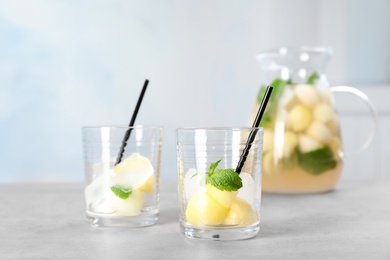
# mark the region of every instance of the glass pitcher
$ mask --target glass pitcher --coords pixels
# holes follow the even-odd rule
[[[376,115],[371,103],[365,94],[354,88],[345,86],[331,87],[324,71],[333,51],[329,48],[316,48],[302,47],[300,48],[282,48],[263,52],[257,55],[261,70],[261,86],[256,103],[253,109],[251,121],[252,123],[264,94],[267,85],[273,85],[273,91],[262,119],[260,126],[264,128],[263,159],[263,177],[262,182],[263,190],[267,192],[286,193],[305,193],[324,192],[333,189],[339,178],[342,170],[344,153],[342,147],[339,119],[336,111],[332,92],[346,92],[357,95],[365,102],[369,109],[374,122],[373,126],[376,127]],[[375,129],[365,143],[363,149],[371,142],[374,135]]]

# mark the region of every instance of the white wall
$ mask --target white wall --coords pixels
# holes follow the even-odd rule
[[[174,128],[182,126],[215,126],[246,125],[259,87],[258,69],[254,55],[261,50],[283,46],[322,45],[334,47],[334,56],[327,72],[331,83],[361,85],[389,83],[389,1],[311,0],[272,0],[156,1],[39,1],[1,0],[0,5],[0,164],[0,182],[19,181],[81,181],[83,176],[80,128],[84,125],[126,124],[129,120],[144,79],[149,78],[150,84],[137,120],[138,124],[159,124],[165,127],[162,173],[164,179],[174,179],[176,175],[175,141]],[[388,155],[389,148],[381,146],[381,154],[376,150],[368,151],[373,159]],[[371,176],[372,171],[368,167],[361,174]],[[364,11],[364,19],[359,18]]]

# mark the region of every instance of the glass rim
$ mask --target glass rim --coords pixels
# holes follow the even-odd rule
[[[80,128],[85,129],[101,129],[105,128],[124,129],[163,129],[163,126],[159,125],[136,125],[132,126],[124,125],[97,125],[95,126],[91,125],[86,125],[88,126],[83,126]]]
[[[333,51],[334,50],[330,47],[319,47],[321,46],[315,47],[305,46],[303,46],[299,47],[283,47],[263,50],[254,56],[258,59],[261,59],[268,56],[283,56],[289,53],[294,52],[300,52],[317,53],[321,53],[325,54],[332,55]]]
[[[198,130],[215,131],[228,131],[226,130],[240,131],[245,130],[250,131],[255,129],[260,130],[264,130],[264,128],[262,127],[246,127],[235,126],[231,127],[182,127],[176,128],[176,131],[194,131]]]

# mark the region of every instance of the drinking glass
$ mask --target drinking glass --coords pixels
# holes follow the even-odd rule
[[[258,234],[260,227],[261,176],[263,128],[255,128],[227,127],[225,128],[181,128],[176,130],[177,149],[178,185],[180,209],[180,223],[181,231],[186,237],[213,240],[235,240],[251,238]],[[237,173],[237,167],[245,148],[247,152],[241,172]],[[253,141],[247,143],[248,138],[252,131]],[[237,184],[237,180],[242,183],[242,187]]]
[[[162,138],[162,127],[158,126],[99,126],[95,127],[82,127],[86,187],[85,188],[86,215],[91,225],[95,227],[132,227],[149,226],[155,224],[158,218],[159,208],[159,184]]]

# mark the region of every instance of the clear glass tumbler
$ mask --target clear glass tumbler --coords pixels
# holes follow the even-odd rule
[[[86,186],[85,190],[86,212],[87,218],[92,226],[97,227],[132,227],[149,226],[155,224],[158,218],[159,206],[159,184],[162,138],[162,126],[136,126],[132,127],[122,126],[100,126],[98,127],[82,127]]]
[[[177,149],[178,186],[180,209],[180,222],[181,232],[187,237],[214,240],[235,240],[251,238],[258,234],[260,227],[261,177],[261,171],[263,132],[263,128],[244,128],[234,127],[232,128],[181,128],[176,130]],[[237,167],[245,148],[248,154],[240,172]],[[248,138],[252,131],[254,141],[247,143]]]

